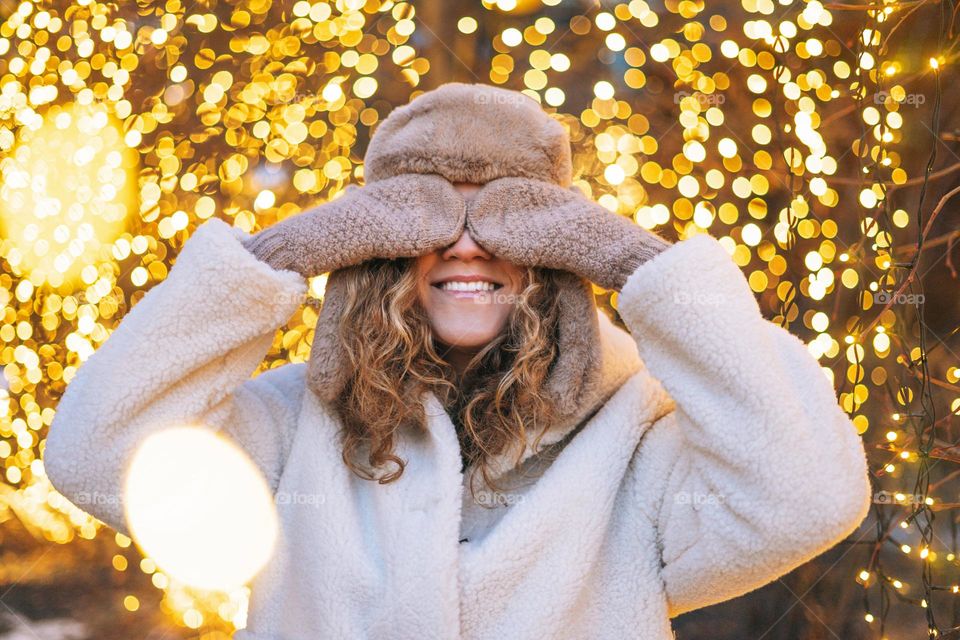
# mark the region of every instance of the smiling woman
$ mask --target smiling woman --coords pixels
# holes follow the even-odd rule
[[[478,246],[465,230],[454,243],[412,260],[371,262],[340,272],[325,304],[335,303],[339,313],[336,327],[337,347],[343,350],[341,373],[348,375],[340,393],[331,402],[344,424],[344,461],[363,477],[393,480],[405,471],[405,461],[395,456],[400,424],[418,429],[424,418],[422,405],[416,400],[425,391],[435,394],[455,422],[463,464],[490,481],[489,456],[508,450],[527,429],[552,423],[555,405],[541,390],[557,355],[558,297],[562,287],[558,272],[530,267],[520,267],[494,257]],[[383,472],[388,463],[395,467]]]
[[[196,424],[228,435],[253,459],[275,496],[307,496],[307,500],[277,500],[280,531],[276,551],[253,585],[248,626],[237,640],[288,640],[294,638],[574,638],[670,640],[671,617],[754,590],[832,546],[856,529],[869,508],[870,486],[862,443],[824,375],[801,341],[762,317],[748,283],[721,243],[703,234],[672,244],[571,189],[570,146],[564,129],[524,95],[493,87],[451,84],[420,96],[382,121],[366,151],[366,185],[251,236],[214,218],[200,227],[183,247],[167,280],[150,291],[79,371],[62,399],[47,438],[45,465],[52,483],[75,502],[93,494],[110,498],[87,503],[93,514],[125,533],[123,481],[136,451],[152,434],[178,424]],[[280,326],[299,307],[310,276],[329,273],[309,363],[283,365],[252,379]],[[617,290],[621,329],[594,304],[594,285]]]

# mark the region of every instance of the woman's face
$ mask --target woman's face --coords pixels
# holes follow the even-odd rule
[[[465,230],[454,244],[417,258],[415,263],[419,279],[419,296],[437,340],[448,348],[451,356],[467,356],[478,351],[497,336],[504,327],[521,291],[524,269],[490,254],[478,245]],[[480,185],[465,183],[453,183],[457,190],[469,201],[479,189]]]

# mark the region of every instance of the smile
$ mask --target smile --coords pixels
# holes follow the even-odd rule
[[[495,291],[504,285],[481,276],[452,276],[433,283],[433,287],[439,290],[457,297],[472,297],[481,296],[487,293]]]
[[[440,289],[446,291],[478,292],[485,291],[492,291],[500,287],[497,283],[486,281],[464,282],[460,281],[449,281],[435,285]]]

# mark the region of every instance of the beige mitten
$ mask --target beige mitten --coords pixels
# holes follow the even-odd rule
[[[499,257],[524,266],[538,266],[573,272],[607,289],[621,289],[630,275],[642,264],[669,247],[671,243],[646,230],[622,216],[613,213],[587,198],[575,187],[567,189],[547,182],[525,178],[508,177],[490,181],[469,202],[466,225],[472,237],[479,245]]]
[[[283,220],[253,235],[243,242],[249,251],[275,268],[293,270],[307,278],[376,258],[417,257],[454,243],[461,235],[465,222],[465,201],[449,181],[435,174],[402,174],[360,187],[351,186],[338,198]]]

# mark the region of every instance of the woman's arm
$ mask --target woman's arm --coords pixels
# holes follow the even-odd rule
[[[643,360],[677,403],[676,413],[656,423],[642,440],[631,470],[638,494],[654,498],[640,505],[658,529],[662,558],[662,571],[671,617],[746,593],[773,580],[835,545],[858,527],[870,508],[870,484],[863,445],[851,421],[837,404],[834,391],[820,367],[797,337],[764,319],[742,273],[716,239],[702,234],[673,246],[639,268],[630,276],[620,294],[618,309],[635,338]]]
[[[276,330],[299,306],[306,291],[306,278],[374,258],[414,256],[451,244],[463,231],[466,204],[452,185],[437,175],[399,175],[362,188],[351,187],[341,197],[288,218],[251,237],[215,218],[203,224],[184,246],[167,279],[149,291],[93,356],[79,370],[60,402],[47,439],[44,459],[47,475],[55,487],[77,505],[124,533],[122,486],[128,462],[139,444],[154,431],[184,423],[200,423],[228,434],[248,452],[275,491],[291,440],[305,387],[305,365],[286,365],[249,379],[269,348]]]
[[[129,459],[147,436],[163,428],[188,423],[219,430],[232,438],[253,458],[274,490],[296,422],[302,390],[303,365],[286,365],[249,379],[269,348],[277,328],[299,307],[306,291],[306,280],[296,272],[275,270],[249,253],[240,241],[248,235],[216,218],[201,225],[184,245],[166,280],[150,290],[132,309],[106,341],[78,370],[60,401],[45,444],[44,467],[53,486],[74,503],[117,530],[127,534],[122,502],[124,477]]]
[[[870,490],[864,447],[852,423],[837,405],[834,391],[815,360],[797,337],[765,320],[743,275],[717,240],[702,234],[668,248],[665,241],[571,190],[535,180],[502,177],[483,186],[471,203],[466,225],[480,245],[518,264],[549,267],[574,272],[602,286],[620,289],[618,309],[637,342],[641,358],[675,401],[676,411],[654,424],[642,439],[631,468],[639,508],[658,529],[664,582],[671,616],[737,596],[769,582],[839,542],[859,525],[869,510]]]

